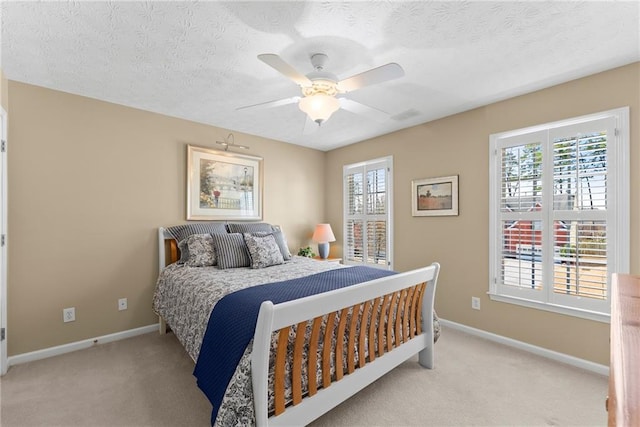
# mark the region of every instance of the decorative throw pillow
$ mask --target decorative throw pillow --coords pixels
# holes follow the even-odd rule
[[[289,250],[285,235],[281,230],[278,230],[266,233],[266,232],[251,233],[256,236],[260,236],[273,235],[283,257],[284,261],[290,260],[292,255]]]
[[[216,262],[215,252],[213,244],[212,235],[210,234],[194,234],[189,236],[185,239],[188,256],[188,258],[185,263],[187,266],[196,267],[213,266]]]
[[[222,269],[244,267],[249,267],[251,263],[250,257],[242,234],[238,233],[229,233],[225,234],[212,234],[213,244],[215,249],[218,267]]]
[[[251,267],[255,269],[262,268],[274,265],[282,264],[284,261],[282,254],[274,236],[269,234],[262,236],[246,233],[244,235],[244,239],[250,255],[251,261]]]

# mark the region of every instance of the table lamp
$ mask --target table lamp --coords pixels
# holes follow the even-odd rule
[[[331,228],[330,224],[318,224],[316,227],[312,237],[312,240],[318,243],[318,250],[320,258],[327,259],[329,254],[329,242],[333,242],[336,240]]]

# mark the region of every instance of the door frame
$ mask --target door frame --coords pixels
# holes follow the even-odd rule
[[[0,251],[0,328],[5,331],[4,339],[0,341],[0,375],[4,375],[7,371],[8,367],[7,360],[7,267],[7,250],[8,246],[7,231],[7,183],[8,179],[7,170],[7,149],[8,145],[7,132],[7,113],[0,105],[0,138],[3,146],[0,150]]]

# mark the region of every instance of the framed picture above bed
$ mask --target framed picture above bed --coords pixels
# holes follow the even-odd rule
[[[189,145],[187,145],[187,220],[262,220],[262,158],[254,156],[240,154]]]
[[[458,175],[442,177],[414,180],[412,182],[412,216],[453,216],[458,215]]]

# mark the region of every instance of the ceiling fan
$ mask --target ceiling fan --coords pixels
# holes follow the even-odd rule
[[[299,109],[305,112],[310,120],[320,125],[330,118],[332,114],[340,108],[365,116],[378,121],[385,120],[390,116],[385,112],[344,97],[346,93],[371,85],[384,82],[404,76],[404,71],[401,66],[396,63],[389,63],[352,76],[342,80],[338,80],[337,76],[325,70],[325,65],[328,59],[328,55],[317,53],[310,56],[314,71],[306,75],[300,73],[276,54],[264,54],[258,55],[258,59],[270,66],[290,79],[300,86],[303,95],[241,107],[236,110],[277,107],[298,102]],[[305,131],[310,127],[305,126]]]

